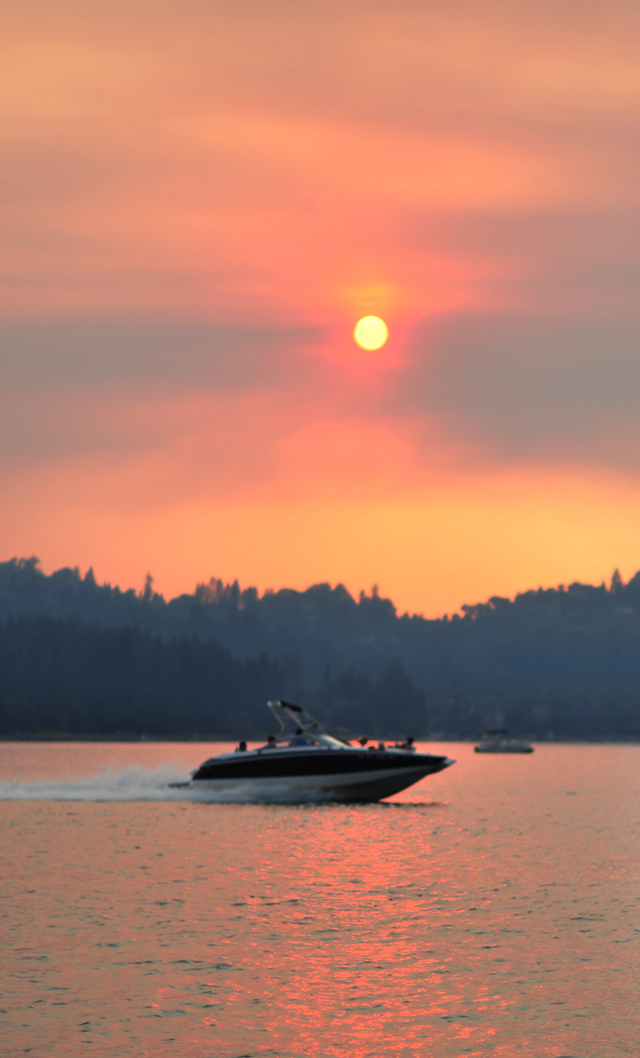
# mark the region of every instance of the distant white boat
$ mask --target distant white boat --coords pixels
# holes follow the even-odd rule
[[[479,744],[475,746],[475,753],[532,753],[535,749],[526,739],[510,738],[506,729],[501,728],[487,730],[483,735]]]

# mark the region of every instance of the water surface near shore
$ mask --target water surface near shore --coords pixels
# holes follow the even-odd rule
[[[469,743],[431,746],[457,759],[457,765],[378,805],[268,806],[195,803],[166,788],[167,780],[183,777],[220,746],[183,743],[5,743],[0,745],[2,966],[1,1054],[72,1058],[78,1055],[231,1058],[248,1055],[282,1058],[458,1058],[463,1055],[594,1058],[638,1055],[638,1014],[640,819],[640,746],[543,746],[531,756],[475,756]]]

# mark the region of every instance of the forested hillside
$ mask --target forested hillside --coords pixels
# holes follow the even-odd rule
[[[578,584],[524,592],[512,600],[495,597],[485,603],[463,606],[461,615],[432,620],[397,613],[393,603],[374,592],[354,599],[343,586],[315,585],[303,592],[287,589],[264,593],[215,580],[169,602],[154,591],[150,580],[142,593],[97,584],[91,570],[83,578],[77,570],[63,569],[46,577],[33,559],[0,563],[0,618],[45,616],[63,622],[69,636],[83,637],[83,626],[115,630],[128,628],[146,636],[165,657],[178,650],[178,643],[192,643],[192,649],[220,650],[235,665],[262,664],[271,675],[256,691],[258,710],[267,694],[296,695],[344,729],[384,735],[395,714],[393,701],[403,702],[399,724],[418,735],[428,731],[450,737],[476,736],[485,726],[505,722],[513,731],[538,737],[640,738],[640,573],[625,585],[616,573],[609,587]],[[196,693],[186,681],[182,701],[189,702]],[[195,716],[188,721],[199,731],[206,724]],[[132,689],[128,701],[137,702],[142,691]]]
[[[90,735],[249,738],[263,738],[275,721],[264,705],[269,698],[298,697],[341,732],[350,736],[398,737],[412,731],[424,733],[427,724],[424,698],[396,663],[391,663],[378,680],[362,673],[346,672],[335,680],[327,678],[310,692],[301,685],[295,659],[273,662],[263,655],[256,659],[237,659],[215,642],[185,637],[167,642],[132,625],[108,628],[84,624],[74,618],[10,617],[0,624],[0,736]]]

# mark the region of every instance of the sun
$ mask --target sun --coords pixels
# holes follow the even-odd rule
[[[354,331],[354,338],[356,342],[361,348],[372,351],[381,348],[387,340],[388,336],[388,329],[384,321],[380,318],[376,316],[367,316],[360,319],[356,325]]]

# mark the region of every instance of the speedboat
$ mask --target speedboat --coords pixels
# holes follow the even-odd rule
[[[532,753],[534,748],[528,740],[509,737],[507,729],[502,728],[497,729],[490,729],[484,733],[480,742],[475,748],[475,753]]]
[[[249,750],[241,741],[235,751],[221,754],[206,760],[192,775],[188,787],[211,796],[214,800],[268,802],[331,801],[348,802],[374,802],[407,788],[426,776],[443,770],[456,762],[448,757],[416,752],[412,739],[386,747],[382,742],[367,747],[367,738],[354,744],[328,734],[317,721],[298,705],[284,700],[267,702],[280,724],[278,736],[270,735],[266,744]]]

